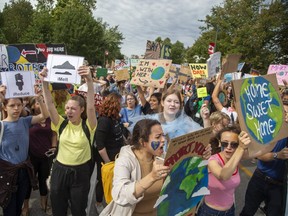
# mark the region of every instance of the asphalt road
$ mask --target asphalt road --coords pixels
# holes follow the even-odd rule
[[[247,185],[252,174],[255,169],[256,165],[257,164],[251,163],[251,159],[246,161],[242,161],[239,169],[241,178],[241,183],[236,192],[235,199],[236,197],[236,215],[239,215],[243,207],[244,203],[245,193]],[[50,215],[45,213],[41,210],[40,206],[39,197],[39,191],[34,191],[31,196],[30,203],[30,212],[29,216],[47,216]],[[89,196],[89,201],[87,211],[89,212],[88,216],[98,216],[97,212],[94,205],[95,201],[95,194],[92,192],[95,191],[96,169],[95,170],[91,179],[91,185],[92,184]],[[266,215],[259,210],[258,211],[255,215],[256,216],[264,216]],[[3,216],[2,211],[1,209],[0,212],[0,216]],[[71,216],[71,213],[67,215]],[[92,180],[93,178],[94,180],[93,182]]]

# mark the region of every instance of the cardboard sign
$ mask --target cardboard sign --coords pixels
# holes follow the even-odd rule
[[[272,148],[275,142],[283,138],[287,137],[288,125],[284,120],[285,115],[282,102],[280,97],[275,75],[268,75],[264,76],[261,76],[249,78],[241,80],[232,81],[235,103],[238,115],[239,122],[242,130],[246,131],[250,136],[252,143],[249,147],[249,155],[260,154],[268,149]]]
[[[222,69],[222,74],[221,72],[222,77],[220,78],[223,78],[224,74],[229,73],[236,72],[237,70],[239,61],[241,57],[241,54],[230,54],[223,60]]]
[[[286,86],[285,85],[283,81],[284,79],[287,83],[288,81],[288,65],[270,65],[268,69],[267,75],[268,74],[276,74],[277,80],[278,85],[282,86]]]
[[[207,89],[206,87],[200,87],[202,88],[197,88],[197,97],[199,98],[203,98],[208,96]]]
[[[189,77],[191,77],[191,74],[189,66],[185,66],[177,64],[173,64],[170,66],[169,73],[170,77],[177,79],[179,79],[181,81],[186,82]]]
[[[97,68],[96,76],[98,77],[98,78],[102,76],[105,77],[106,77],[108,73],[108,69],[106,68]]]
[[[197,63],[193,64],[189,64],[192,76],[194,79],[197,78],[208,78],[208,69],[207,64],[199,63],[200,64]]]
[[[131,82],[131,84],[133,84],[141,86],[149,86],[159,88],[164,88],[165,82],[166,82],[166,78],[165,74],[168,73],[172,61],[170,60],[148,60],[142,59],[137,66],[134,77],[132,77]]]
[[[35,79],[33,71],[7,71],[9,72],[4,72],[0,73],[1,75],[2,84],[6,85],[7,88],[5,98],[13,98],[26,97],[30,97],[35,95],[34,90]]]
[[[209,56],[211,57],[207,60],[208,74],[208,78],[212,78],[213,77],[220,71],[221,65],[221,52],[217,52],[211,55]]]
[[[95,107],[99,107],[102,103],[104,99],[104,97],[98,94],[94,94]],[[77,95],[81,95],[84,96],[85,99],[87,99],[87,92],[83,91],[75,90],[75,94]]]
[[[122,69],[124,70],[120,70],[114,71],[115,77],[117,81],[125,80],[125,81],[130,79],[130,75],[129,74],[128,69]]]
[[[80,84],[81,82],[81,77],[82,76],[78,75],[77,70],[79,66],[83,65],[84,61],[84,57],[66,55],[62,55],[50,54],[48,56],[47,63],[48,75],[45,79],[45,81],[59,83],[63,83]]]
[[[155,205],[157,208],[157,215],[185,215],[180,213],[194,212],[196,205],[199,203],[203,196],[209,194],[208,185],[208,171],[207,166],[208,162],[202,159],[202,155],[207,145],[212,134],[212,128],[207,128],[171,139],[165,159],[164,164],[171,167],[171,171],[165,180],[158,199]]]
[[[171,57],[171,46],[169,45],[163,45],[159,42],[147,40],[146,46],[146,50],[144,58],[147,59],[170,59]]]

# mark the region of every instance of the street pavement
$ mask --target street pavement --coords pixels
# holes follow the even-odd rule
[[[241,183],[239,187],[237,188],[235,196],[236,208],[236,215],[239,215],[244,205],[245,195],[246,189],[250,178],[256,167],[256,164],[251,162],[251,160],[245,160],[247,161],[242,161],[239,167],[240,174],[241,178]],[[37,191],[33,191],[31,196],[30,203],[30,212],[29,216],[47,216],[50,214],[46,214],[40,207],[40,197],[38,189]],[[94,190],[95,192],[96,176],[96,169],[95,169],[91,179],[91,187],[89,195],[89,201],[87,209],[87,212],[89,212],[88,216],[98,216],[97,212],[94,205],[95,203],[95,195]],[[256,216],[264,216],[266,215],[259,210],[258,211],[255,215]],[[2,211],[1,209],[0,212],[0,216],[3,216]],[[71,213],[68,213],[68,216],[71,216]]]

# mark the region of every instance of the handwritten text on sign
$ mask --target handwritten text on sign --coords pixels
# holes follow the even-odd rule
[[[250,133],[253,137],[257,141],[262,144],[267,144],[276,137],[280,130],[283,122],[283,115],[281,107],[280,99],[276,91],[272,85],[269,81],[262,77],[256,77],[258,78],[245,79],[241,87],[240,96],[240,101],[242,113],[247,127]]]
[[[191,71],[193,79],[194,78],[208,78],[208,69],[207,64],[189,64]]]
[[[286,80],[288,83],[288,65],[270,65],[268,69],[268,74],[272,74],[275,73],[277,78],[277,81],[278,85],[284,85],[283,80]]]

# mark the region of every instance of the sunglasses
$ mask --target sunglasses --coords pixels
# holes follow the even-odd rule
[[[239,143],[237,142],[228,142],[222,141],[220,142],[222,147],[227,148],[230,143],[231,148],[236,149],[239,145]]]

